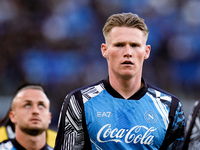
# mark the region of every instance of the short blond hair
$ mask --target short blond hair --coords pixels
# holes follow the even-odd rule
[[[27,83],[29,84],[25,84],[21,86],[17,89],[16,93],[11,103],[11,109],[10,109],[11,111],[14,107],[15,100],[18,94],[23,91],[29,89],[39,90],[40,91],[44,93],[47,98],[48,102],[49,100],[49,99],[42,85],[38,84],[33,84],[29,83],[31,84]]]
[[[111,30],[112,28],[116,27],[120,27],[124,26],[127,27],[136,28],[142,31],[146,37],[148,37],[149,31],[147,25],[145,23],[144,19],[139,17],[137,14],[129,13],[121,13],[117,14],[114,14],[109,17],[106,22],[104,26],[102,32],[103,30],[103,34],[105,38]]]

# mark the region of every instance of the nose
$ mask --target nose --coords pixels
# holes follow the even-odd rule
[[[32,108],[32,113],[35,114],[39,114],[39,109],[37,105],[34,105]]]
[[[128,45],[124,47],[124,57],[132,57],[132,50],[130,46]]]

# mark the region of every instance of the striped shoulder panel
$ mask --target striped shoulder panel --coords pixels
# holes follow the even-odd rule
[[[90,86],[86,88],[81,90],[82,95],[83,99],[83,103],[87,102],[90,98],[94,97],[101,93],[105,88],[103,83],[101,81],[101,83],[91,86]]]
[[[175,99],[179,101],[178,98],[177,98],[173,95],[161,89],[151,86],[149,86],[148,91],[154,98],[160,101],[170,109],[171,103],[172,103],[172,99]]]
[[[65,99],[65,102],[63,103],[62,110],[61,119],[59,125],[59,126],[63,126],[63,128],[58,130],[59,137],[57,136],[55,149],[57,150],[71,149],[75,148],[78,149],[82,149],[86,147],[90,147],[90,143],[91,142],[86,142],[87,138],[85,133],[83,132],[88,129],[84,126],[83,120],[84,122],[84,118],[83,103],[87,102],[90,98],[95,96],[99,94],[104,88],[104,84],[100,81],[98,83],[84,87],[81,88],[76,90],[69,93]],[[89,137],[88,140],[89,141]]]

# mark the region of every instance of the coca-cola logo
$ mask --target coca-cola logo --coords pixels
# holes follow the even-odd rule
[[[137,143],[151,145],[153,144],[154,135],[152,133],[158,129],[153,127],[147,128],[148,127],[138,125],[133,127],[130,129],[120,129],[116,128],[112,129],[111,126],[111,124],[106,124],[99,130],[97,134],[97,138],[98,142],[102,143],[109,142],[119,142],[132,143],[136,144]]]

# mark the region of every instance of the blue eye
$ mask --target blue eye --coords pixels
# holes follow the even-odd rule
[[[39,104],[39,108],[44,108],[45,106],[43,104]]]
[[[25,108],[30,108],[32,106],[29,104],[25,104]]]

